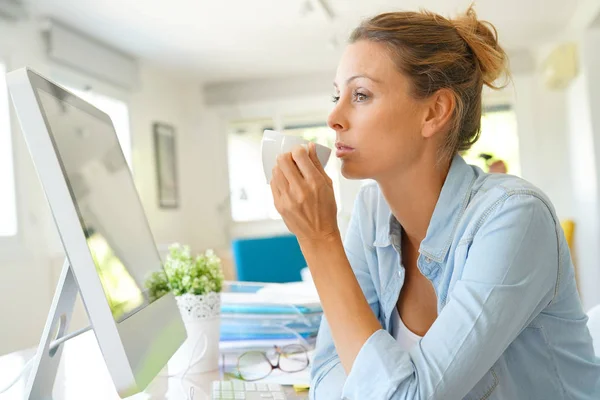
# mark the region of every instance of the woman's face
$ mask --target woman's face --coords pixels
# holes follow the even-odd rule
[[[336,155],[342,160],[342,173],[347,179],[371,179],[380,180],[417,167],[425,152],[436,151],[435,144],[423,134],[423,129],[430,107],[427,101],[414,99],[410,92],[410,82],[398,69],[390,57],[388,50],[381,44],[365,40],[361,40],[347,47],[338,67],[334,84],[334,100],[336,104],[328,119],[328,125],[337,132]]]

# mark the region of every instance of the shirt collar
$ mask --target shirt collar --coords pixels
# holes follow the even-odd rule
[[[421,243],[420,253],[439,263],[443,262],[448,252],[459,220],[467,206],[475,176],[473,169],[465,162],[461,156],[456,155],[453,160],[436,205],[425,238]],[[376,221],[378,227],[387,227],[387,229],[378,229],[374,246],[379,247],[385,247],[391,244],[392,225],[394,218],[384,197],[380,194],[378,201]]]
[[[462,157],[456,155],[453,160],[451,167],[445,181],[429,225],[425,239],[421,242],[420,253],[440,263],[444,261],[449,249],[459,221],[465,210],[470,199],[471,189],[475,180],[475,173],[472,167],[467,164]]]
[[[387,202],[379,189],[379,195],[377,196],[376,215],[376,237],[373,245],[376,247],[386,247],[391,245],[392,226],[392,222],[394,218]]]

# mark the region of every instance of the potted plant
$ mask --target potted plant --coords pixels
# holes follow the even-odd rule
[[[150,298],[158,298],[170,291],[174,295],[187,331],[187,339],[169,362],[169,374],[174,375],[203,372],[218,369],[221,302],[220,295],[224,279],[221,261],[212,250],[208,250],[204,253],[195,256],[191,254],[190,248],[176,243],[169,247],[169,252],[164,263],[164,271],[154,272],[146,282]]]

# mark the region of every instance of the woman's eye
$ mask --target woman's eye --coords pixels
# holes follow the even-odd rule
[[[369,97],[365,94],[361,93],[355,93],[355,100],[358,102],[362,102],[367,100],[368,98]]]
[[[332,97],[332,102],[334,103],[338,103],[340,98],[340,96],[334,95]]]

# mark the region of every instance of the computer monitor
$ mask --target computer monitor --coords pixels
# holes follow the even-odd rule
[[[7,74],[7,83],[21,127],[52,212],[64,249],[92,327],[118,393],[123,398],[143,390],[163,367],[186,338],[185,329],[174,298],[170,293],[158,298],[152,298],[145,287],[144,282],[152,272],[161,270],[162,264],[139,197],[109,116],[61,87],[26,67]]]

